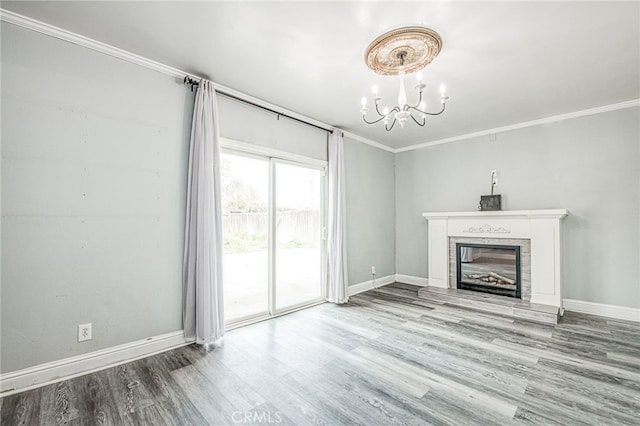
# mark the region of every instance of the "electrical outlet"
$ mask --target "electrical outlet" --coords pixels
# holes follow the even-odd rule
[[[89,323],[88,324],[84,324],[78,325],[78,342],[86,341],[92,339],[92,325],[93,324]]]
[[[492,178],[492,182],[494,186],[497,186],[498,184],[498,173],[495,169],[491,171]]]
[[[371,269],[371,273],[372,275],[376,275],[376,270],[375,266],[372,266]]]

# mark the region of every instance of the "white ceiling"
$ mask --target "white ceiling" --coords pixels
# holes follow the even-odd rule
[[[2,7],[210,79],[253,96],[396,148],[556,115],[640,98],[640,2],[626,2],[354,2],[14,2],[2,1]],[[383,103],[395,104],[398,90],[397,78],[376,76],[364,63],[364,51],[371,40],[384,31],[408,24],[423,24],[439,32],[443,40],[443,51],[422,73],[428,87],[428,103],[436,106],[438,85],[445,83],[451,99],[444,115],[431,118],[423,129],[411,123],[387,133],[381,125],[373,126],[363,124],[359,110],[361,96],[369,96],[372,83],[379,85]]]

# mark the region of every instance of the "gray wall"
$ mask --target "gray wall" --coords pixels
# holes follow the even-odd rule
[[[502,133],[493,142],[484,137],[396,154],[396,269],[398,274],[427,277],[427,223],[421,216],[421,212],[476,210],[480,195],[490,192],[490,169],[499,169],[498,193],[502,193],[504,210],[559,208],[567,208],[570,212],[563,225],[563,298],[640,308],[640,159],[639,108],[632,108]]]
[[[155,72],[27,30],[2,23],[2,359],[1,372],[5,372],[181,329],[181,286],[186,166],[192,94],[179,83]],[[77,324],[92,322],[94,340],[77,343]]]
[[[77,46],[2,22],[2,172],[1,371],[7,372],[181,329],[181,281],[186,171],[193,96],[180,82],[138,66]],[[367,280],[371,264],[378,266],[379,276],[393,274],[393,155],[355,142],[347,142],[347,162],[354,171],[353,200],[349,204],[351,274],[358,282]],[[220,97],[220,133],[224,137],[326,161],[326,132]],[[77,343],[77,324],[93,323],[93,341]],[[357,220],[367,212],[366,227]],[[385,247],[373,248],[382,239]]]
[[[220,136],[246,143],[296,154],[320,160],[327,160],[327,132],[284,117],[280,118],[270,112],[218,95],[220,130]]]
[[[371,266],[376,266],[377,278],[395,274],[394,255],[395,251],[394,238],[394,201],[395,197],[394,180],[394,154],[368,145],[345,138],[346,199],[347,219],[347,232],[349,283],[355,284],[371,280]]]

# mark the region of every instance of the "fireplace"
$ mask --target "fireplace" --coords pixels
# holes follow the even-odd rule
[[[456,243],[456,266],[457,288],[495,294],[517,298],[521,298],[521,279],[520,246],[488,244],[462,243]]]
[[[560,256],[563,251],[561,243],[562,230],[561,225],[562,220],[569,212],[565,209],[548,210],[443,212],[427,212],[422,214],[428,221],[427,237],[428,263],[428,286],[446,289],[455,288],[458,282],[457,278],[456,243],[484,244],[520,246],[520,254],[521,270],[518,277],[521,287],[521,300],[532,303],[562,308],[562,297],[561,280],[562,276]]]

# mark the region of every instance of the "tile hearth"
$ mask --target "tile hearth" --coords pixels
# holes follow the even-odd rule
[[[515,298],[466,290],[454,289],[448,289],[429,287],[423,287],[418,292],[418,297],[431,303],[444,304],[448,304],[501,315],[549,324],[558,324],[559,308],[547,305],[538,304]]]

